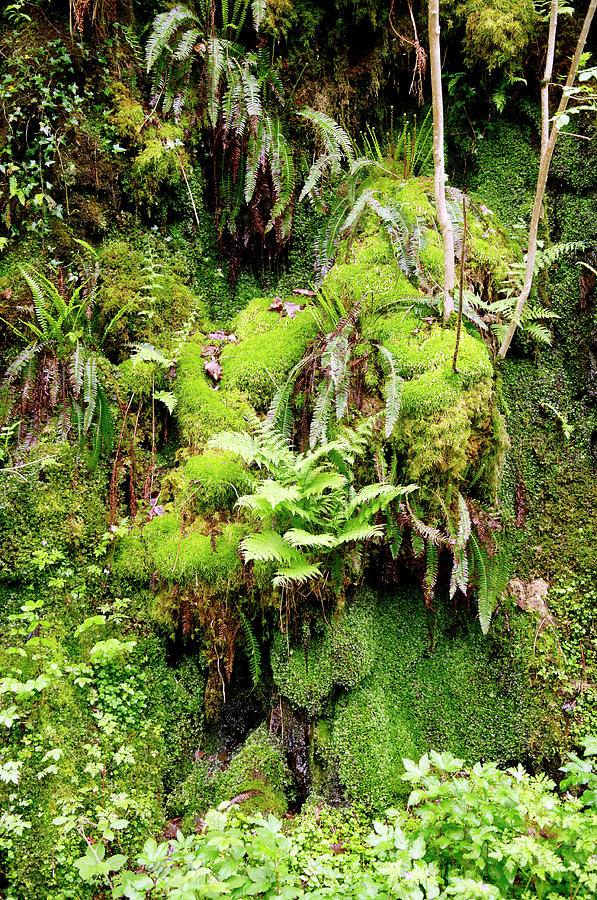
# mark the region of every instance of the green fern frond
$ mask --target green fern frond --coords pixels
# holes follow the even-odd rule
[[[267,4],[267,0],[251,0],[251,4],[252,16],[255,29],[259,32],[264,17]]]
[[[241,457],[249,465],[255,463],[259,452],[259,447],[257,443],[250,434],[243,432],[221,432],[212,436],[207,443],[208,449],[217,449],[233,453]]]
[[[296,548],[332,548],[338,545],[335,535],[328,533],[318,534],[314,534],[301,529],[294,528],[287,531],[284,535],[284,540]]]
[[[149,38],[146,46],[145,61],[148,74],[161,57],[170,41],[181,28],[188,25],[196,25],[200,28],[201,24],[195,15],[186,7],[182,5],[177,5],[168,11],[158,14],[154,20]],[[189,44],[188,51],[189,53],[193,44]]]
[[[321,570],[318,565],[310,563],[306,561],[302,562],[296,562],[290,566],[277,570],[276,574],[273,580],[273,586],[280,588],[288,588],[297,584],[303,584],[316,578],[321,577]]]
[[[468,507],[464,498],[460,492],[458,494],[458,510],[459,514],[458,531],[456,538],[456,548],[463,551],[471,535],[471,521]]]
[[[385,438],[389,439],[400,414],[402,394],[404,382],[398,373],[398,365],[395,357],[384,345],[379,345],[378,348],[382,358],[382,365],[386,374],[385,393],[386,398],[385,417]]]
[[[337,543],[339,545],[354,541],[361,541],[368,540],[382,536],[384,531],[384,524],[372,525],[363,524],[359,519],[355,521],[349,521],[341,530],[337,536]]]
[[[495,597],[493,593],[490,589],[490,583],[487,568],[487,555],[480,545],[474,533],[470,535],[468,546],[470,555],[471,569],[474,573],[477,584],[477,591],[479,610],[479,616],[481,627],[483,634],[487,634],[489,629],[491,618],[495,604]]]
[[[298,113],[299,116],[308,120],[316,127],[319,136],[323,143],[326,154],[332,156],[340,154],[343,155],[350,161],[354,160],[355,154],[354,147],[352,141],[347,133],[334,119],[322,112],[314,110],[310,108],[306,108]]]
[[[266,531],[249,535],[243,539],[240,545],[242,555],[245,562],[254,561],[270,562],[274,561],[279,563],[286,562],[293,558],[291,549],[279,533],[272,530]]]
[[[88,431],[91,425],[96,407],[98,391],[97,370],[97,363],[95,357],[92,355],[87,358],[84,366],[83,383],[83,399],[85,407],[85,412],[83,424],[83,430],[85,434]]]
[[[257,686],[261,679],[261,655],[259,645],[249,622],[243,612],[239,610],[239,614],[245,635],[246,645],[246,650],[249,667],[253,683],[253,689]]]
[[[431,606],[433,602],[439,570],[439,548],[431,543],[427,543],[426,548],[426,570],[423,585],[423,590],[427,607]]]
[[[331,382],[323,381],[320,386],[314,408],[309,437],[309,444],[312,449],[316,446],[319,441],[324,445],[327,441],[328,426],[331,413],[333,392]]]
[[[78,399],[83,383],[84,366],[86,359],[86,355],[83,346],[78,342],[74,352],[69,361],[69,374],[71,386],[73,390],[74,397]]]

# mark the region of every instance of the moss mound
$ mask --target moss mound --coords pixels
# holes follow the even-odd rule
[[[511,668],[508,660],[494,653],[496,646],[489,638],[483,638],[477,623],[465,619],[455,624],[452,611],[439,611],[435,627],[435,649],[430,653],[424,602],[419,592],[403,589],[392,596],[380,596],[376,603],[366,597],[359,600],[343,622],[346,646],[351,646],[351,657],[372,660],[371,674],[360,678],[334,702],[328,672],[334,669],[334,659],[319,660],[317,672],[321,674],[317,687],[320,697],[332,697],[324,722],[316,730],[315,754],[335,771],[350,796],[380,810],[404,793],[402,757],[414,758],[431,748],[447,750],[471,762],[490,758],[506,763],[526,755],[529,728],[525,681],[522,674]],[[292,681],[283,669],[280,688],[299,704],[313,708],[314,688],[309,695],[301,684],[302,665],[297,659],[305,653],[295,649],[297,680]],[[333,652],[333,638],[320,642],[320,654]]]
[[[181,515],[176,513],[167,513],[154,518],[140,530],[135,530],[123,539],[116,564],[119,571],[132,577],[145,577],[154,571],[166,582],[182,584],[204,582],[214,589],[224,588],[240,569],[241,563],[238,551],[239,543],[247,530],[236,524],[228,523],[215,525],[201,518],[195,519],[190,526],[181,525]]]
[[[351,608],[341,620],[314,636],[306,629],[303,647],[288,649],[286,641],[280,633],[276,633],[271,653],[271,662],[274,679],[283,694],[296,705],[306,709],[312,715],[318,714],[335,687],[354,688],[370,673],[373,666],[375,653],[374,638],[375,633],[374,612],[371,605],[362,604]]]
[[[266,727],[262,725],[250,734],[242,746],[233,756],[227,768],[219,759],[205,757],[196,763],[193,770],[181,787],[180,797],[185,813],[184,823],[188,831],[194,827],[196,819],[210,807],[214,807],[225,801],[235,801],[241,803],[244,811],[284,815],[288,808],[288,800],[291,795],[292,776],[287,764],[284,753],[276,739],[268,733]]]
[[[237,343],[228,344],[222,354],[222,389],[244,391],[257,411],[266,410],[277,388],[287,374],[301,359],[310,342],[316,337],[317,329],[316,322],[307,310],[297,313],[294,318],[270,311],[271,298],[260,298],[250,301],[247,307],[235,317],[230,327],[239,339]]]

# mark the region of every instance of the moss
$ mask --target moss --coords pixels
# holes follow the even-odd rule
[[[480,64],[490,72],[499,69],[504,70],[511,77],[519,73],[525,53],[534,35],[539,19],[532,0],[491,0],[481,6],[473,0],[453,0],[446,11],[465,24],[466,36],[463,43],[464,59],[469,66]]]
[[[468,186],[481,204],[486,204],[507,226],[524,225],[525,234],[533,203],[538,171],[538,148],[533,142],[533,137],[538,131],[520,115],[515,122],[503,117],[492,124],[483,140],[477,144],[474,170],[467,178]]]
[[[524,755],[528,730],[528,713],[524,679],[505,656],[493,655],[492,638],[483,638],[477,624],[465,620],[455,623],[452,611],[439,609],[435,625],[435,650],[429,653],[424,601],[418,593],[402,589],[392,595],[379,597],[372,616],[374,664],[371,675],[336,702],[327,746],[315,748],[337,771],[350,796],[380,810],[404,793],[404,784],[400,782],[403,757],[416,758],[431,747],[447,750],[469,761],[491,758],[506,763]]]
[[[368,260],[366,251],[364,260],[361,260],[357,251],[355,262],[336,262],[324,280],[325,289],[330,293],[346,297],[355,302],[366,296],[370,302],[374,299],[376,306],[397,301],[403,298],[421,299],[421,291],[411,285],[396,261],[375,263]]]
[[[80,557],[92,554],[105,528],[106,518],[105,501],[107,486],[107,472],[100,464],[92,474],[77,464],[77,449],[64,442],[53,443],[46,438],[29,450],[25,458],[35,471],[35,459],[40,459],[38,475],[24,482],[11,478],[0,478],[2,485],[0,492],[0,544],[2,548],[0,559],[0,578],[12,579],[26,576],[34,567],[34,552],[45,548]]]
[[[403,460],[405,481],[419,484],[424,490],[439,490],[443,496],[449,496],[453,489],[465,490],[467,478],[482,474],[475,468],[482,463],[483,481],[476,487],[483,498],[491,500],[503,461],[505,448],[503,444],[505,437],[500,420],[495,421],[491,406],[491,387],[487,382],[463,393],[455,392],[453,400],[439,413],[425,417],[415,413],[401,419],[394,431],[392,440]],[[429,384],[423,383],[422,396],[426,403]],[[422,376],[415,384],[420,384],[426,377]]]
[[[119,364],[117,383],[121,396],[127,397],[134,393],[137,398],[150,399],[154,389],[158,390],[164,387],[165,378],[163,368],[157,364],[138,360],[134,361],[130,358]]]
[[[192,458],[185,464],[184,475],[190,491],[194,492],[194,504],[199,510],[210,512],[216,509],[231,509],[240,495],[250,492],[254,481],[240,461],[231,454],[220,453],[216,451],[208,451]]]
[[[206,340],[199,334],[185,344],[180,354],[177,367],[177,377],[173,388],[178,401],[175,412],[182,435],[191,446],[202,446],[213,434],[223,430],[244,430],[246,423],[244,415],[250,408],[245,395],[241,391],[234,389],[214,388],[205,375],[202,347]]]
[[[137,562],[133,559],[140,550],[140,538],[145,546],[150,566],[163,580],[180,584],[202,582],[214,589],[225,587],[231,578],[240,570],[239,543],[245,532],[240,526],[233,524],[214,526],[202,519],[196,519],[190,526],[181,528],[180,514],[166,513],[153,519],[143,527],[141,538],[136,531],[123,539],[118,562],[119,570],[143,573],[147,570],[145,560]]]
[[[279,816],[284,815],[288,808],[288,799],[291,793],[292,777],[283,752],[277,740],[267,732],[265,726],[259,726],[245,741],[243,745],[233,756],[227,769],[222,769],[215,760],[200,760],[181,788],[180,795],[185,812],[185,822],[188,828],[194,826],[196,817],[204,812],[209,807],[245,794],[250,795],[241,799],[243,810],[249,812],[273,813]]]
[[[373,644],[371,636],[374,627],[371,608],[363,604],[350,610],[330,628],[326,626],[322,634],[312,636],[307,629],[303,647],[292,647],[288,653],[286,639],[276,632],[271,654],[271,662],[274,679],[281,692],[296,705],[304,708],[312,715],[318,714],[335,687],[353,688],[370,673],[373,663]]]
[[[297,314],[295,318],[282,317],[268,309],[272,301],[268,298],[259,298],[251,301],[246,308],[235,317],[230,327],[239,339],[237,344],[227,344],[222,353],[221,359],[223,371],[222,388],[244,391],[256,409],[262,411],[266,409],[275,391],[292,367],[300,361],[306,348],[316,335],[317,327],[314,319],[307,310]]]
[[[203,306],[172,266],[152,252],[147,253],[125,240],[108,241],[100,251],[98,257],[101,279],[97,295],[97,303],[103,328],[107,328],[123,307],[127,307],[127,311],[110,330],[106,346],[114,356],[122,359],[123,351],[132,341],[150,343],[167,353],[173,341],[174,333],[193,315],[196,327],[204,327],[206,322]]]
[[[456,330],[441,328],[438,323],[429,328],[422,327],[421,321],[415,317],[399,314],[383,320],[377,328],[377,336],[396,358],[400,376],[408,378],[438,369],[446,378],[453,372],[452,366],[456,339]],[[461,384],[466,385],[481,379],[492,377],[493,369],[486,344],[479,338],[470,334],[463,328],[459,348],[457,366]]]

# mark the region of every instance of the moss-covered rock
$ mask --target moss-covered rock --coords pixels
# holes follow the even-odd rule
[[[205,453],[191,457],[186,464],[184,470],[184,477],[189,490],[193,495],[194,506],[205,512],[212,512],[217,509],[231,509],[241,494],[249,493],[255,481],[240,461],[231,454],[214,451],[206,451]]]
[[[270,658],[274,679],[281,692],[297,706],[305,709],[312,715],[317,715],[336,687],[348,689],[356,687],[370,672],[375,661],[373,607],[362,604],[349,609],[331,628],[326,626],[321,634],[311,635],[309,628],[304,635],[303,646],[289,648],[284,636],[279,633],[275,635]]]
[[[202,351],[205,340],[202,335],[198,334],[185,344],[179,356],[174,391],[178,401],[175,412],[183,438],[193,447],[202,447],[212,435],[222,430],[243,430],[246,425],[244,414],[251,409],[245,394],[237,389],[218,387],[209,381],[205,372]]]
[[[333,767],[352,798],[362,800],[376,808],[382,808],[404,794],[402,757],[416,758],[431,747],[447,750],[467,760],[496,759],[505,763],[525,754],[530,727],[526,679],[504,656],[494,655],[491,639],[482,637],[478,624],[464,621],[454,622],[452,611],[439,611],[436,619],[434,651],[430,652],[424,603],[419,593],[403,589],[390,596],[380,596],[371,612],[370,651],[374,662],[371,674],[337,700],[330,722],[330,731],[316,729],[316,735],[324,738],[314,750]]]
[[[248,811],[284,815],[288,807],[288,801],[292,794],[292,776],[283,751],[276,739],[268,733],[266,727],[262,725],[249,735],[242,746],[233,756],[227,769],[217,759],[205,758],[198,761],[182,786],[180,795],[185,814],[187,829],[193,827],[197,817],[207,809],[227,800],[242,803],[243,810]]]
[[[221,387],[245,392],[254,408],[259,411],[265,411],[277,388],[291,369],[300,361],[309,344],[317,334],[317,326],[308,309],[297,313],[294,318],[270,310],[271,298],[259,298],[249,302],[248,306],[236,316],[231,327],[239,342],[226,344],[221,357],[223,371]]]
[[[181,524],[181,513],[170,512],[154,518],[141,529],[135,529],[122,540],[116,562],[117,569],[123,574],[141,578],[154,571],[166,582],[179,584],[206,583],[213,590],[225,588],[240,570],[239,542],[247,531],[241,526],[233,523],[213,524],[201,518],[195,519],[190,525]]]

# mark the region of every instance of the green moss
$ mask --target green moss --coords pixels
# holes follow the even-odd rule
[[[150,399],[154,389],[159,391],[164,385],[164,369],[155,363],[140,361],[134,361],[129,358],[118,365],[118,376],[117,383],[121,396],[127,397],[134,393],[137,398]]]
[[[192,457],[185,465],[184,474],[189,490],[194,492],[194,505],[202,511],[210,512],[216,509],[231,509],[240,495],[251,492],[253,480],[241,462],[231,454],[220,453],[216,451],[208,451],[200,455]]]
[[[468,177],[468,185],[479,202],[488,206],[506,225],[511,226],[524,223],[525,231],[531,214],[538,171],[538,146],[532,142],[537,130],[520,115],[514,122],[505,118],[497,119],[489,129],[484,139],[478,142],[475,159],[475,169]]]
[[[348,298],[354,302],[366,296],[369,302],[374,301],[376,306],[398,301],[402,298],[421,299],[422,293],[409,282],[396,261],[375,263],[368,260],[366,251],[364,260],[360,259],[357,250],[355,262],[337,262],[326,276],[324,286],[328,292]]]
[[[505,70],[510,77],[519,73],[525,53],[534,35],[538,20],[538,16],[532,0],[490,0],[481,6],[473,0],[452,0],[447,9],[454,17],[465,25],[466,35],[463,45],[464,59],[469,66],[480,64],[490,72],[496,69]]]
[[[196,327],[205,327],[206,322],[203,306],[175,269],[162,259],[158,259],[152,249],[151,256],[124,240],[107,241],[98,254],[101,278],[97,295],[97,305],[105,328],[125,306],[127,311],[110,330],[106,346],[115,355],[122,359],[123,351],[132,341],[150,343],[167,353],[173,342],[175,332],[193,314]],[[153,272],[149,263],[153,257]]]
[[[202,347],[206,340],[200,335],[195,335],[183,348],[179,357],[174,391],[178,401],[175,412],[183,438],[193,446],[202,446],[214,433],[224,430],[244,430],[246,423],[244,415],[250,408],[245,395],[239,390],[221,387],[216,391],[205,375]]]
[[[108,473],[100,464],[92,474],[77,464],[77,449],[64,442],[53,443],[46,438],[28,451],[24,459],[35,470],[35,459],[42,460],[39,464],[39,475],[23,482],[10,477],[1,477],[0,500],[0,579],[18,579],[27,575],[34,567],[33,553],[44,548],[78,556],[92,555],[106,524],[105,501]]]
[[[305,708],[312,715],[318,714],[335,687],[353,688],[370,673],[374,661],[372,635],[374,627],[371,608],[363,604],[350,610],[337,622],[325,627],[323,633],[312,635],[307,629],[303,647],[291,647],[289,653],[285,637],[276,632],[271,653],[271,662],[274,679],[281,692],[296,705]]]
[[[232,758],[227,769],[218,768],[214,761],[200,760],[181,788],[180,795],[185,812],[185,824],[192,829],[196,817],[201,814],[209,807],[245,794],[250,794],[241,800],[243,810],[249,812],[273,813],[281,816],[287,812],[289,795],[291,794],[292,777],[283,752],[276,739],[268,733],[265,726],[260,726],[246,740],[243,745]]]
[[[383,319],[377,329],[377,336],[396,358],[400,375],[406,379],[434,370],[441,371],[447,378],[453,371],[452,367],[456,338],[456,331],[452,329],[443,329],[436,323],[430,328],[422,327],[421,321],[412,316],[400,314]],[[479,338],[470,334],[463,328],[458,354],[457,367],[461,385],[465,385],[492,376],[493,370],[486,344]]]
[[[395,429],[392,439],[403,460],[405,481],[417,483],[426,490],[439,490],[443,496],[449,496],[453,489],[466,490],[466,478],[483,478],[476,488],[485,499],[492,499],[504,458],[506,438],[500,420],[495,420],[491,405],[491,386],[485,382],[463,393],[455,391],[453,402],[449,404],[439,413],[426,417],[415,414],[402,418]],[[429,384],[423,383],[422,396],[425,403]],[[426,376],[414,383],[419,384]]]
[[[143,539],[153,568],[164,581],[179,583],[204,583],[215,589],[224,587],[239,570],[241,565],[238,549],[239,543],[245,532],[239,525],[225,523],[221,528],[213,527],[201,519],[196,519],[190,526],[181,528],[180,515],[167,513],[151,520],[143,529]],[[127,547],[128,538],[124,538],[124,551],[127,555],[131,552]]]
[[[476,623],[462,621],[456,624],[451,610],[439,610],[435,626],[435,648],[430,654],[424,603],[420,594],[402,589],[391,596],[380,597],[372,613],[374,664],[371,675],[336,703],[329,740],[316,750],[335,767],[350,796],[381,810],[405,792],[401,781],[402,757],[416,758],[431,747],[447,750],[469,761],[490,758],[506,763],[524,754],[529,725],[524,680],[505,656],[494,655],[491,638],[483,638]]]
[[[251,300],[246,308],[234,318],[231,327],[239,342],[225,345],[221,358],[223,370],[222,387],[227,390],[233,389],[245,392],[256,409],[262,412],[266,409],[275,391],[292,367],[298,363],[307,347],[316,335],[317,329],[315,321],[308,310],[298,313],[294,319],[268,310],[271,302],[268,297]]]

